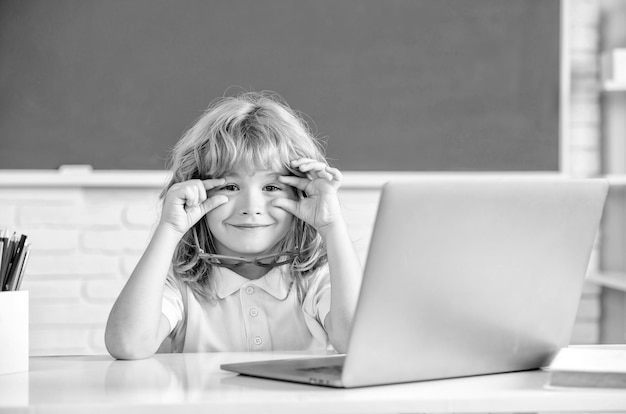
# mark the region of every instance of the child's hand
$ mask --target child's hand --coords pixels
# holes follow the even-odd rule
[[[297,200],[292,200],[285,198],[276,199],[273,203],[275,207],[279,207],[292,214],[314,227],[323,234],[325,230],[343,218],[341,212],[337,191],[341,184],[342,174],[338,169],[330,167],[325,163],[311,159],[304,158],[292,161],[291,166],[308,175],[304,178],[293,176],[279,176],[279,181],[304,191],[307,197]]]
[[[225,179],[211,179],[203,180],[196,179],[173,184],[166,194],[160,221],[163,224],[168,225],[182,236],[197,222],[210,211],[218,206],[227,202],[228,198],[223,195],[218,195],[211,197],[207,197],[207,191],[224,184]]]

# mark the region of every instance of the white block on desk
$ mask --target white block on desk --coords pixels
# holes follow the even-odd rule
[[[604,54],[602,60],[603,72],[603,77],[608,81],[622,84],[626,82],[626,48],[618,48]]]
[[[0,374],[9,374],[28,370],[29,358],[29,300],[28,291],[2,291],[0,294],[0,332],[2,336],[0,343]]]

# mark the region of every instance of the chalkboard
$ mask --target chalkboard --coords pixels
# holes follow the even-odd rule
[[[171,147],[214,98],[242,90],[274,90],[311,120],[317,135],[326,139],[328,155],[333,165],[345,170],[427,171],[439,170],[545,170],[559,170],[560,0],[307,0],[1,0],[0,5],[0,169],[50,169],[65,164],[89,164],[98,169],[163,169]]]

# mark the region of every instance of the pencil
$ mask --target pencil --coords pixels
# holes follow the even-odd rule
[[[0,291],[2,290],[2,286],[4,286],[4,276],[2,272],[1,272],[3,260],[4,242],[2,241],[0,241]]]
[[[14,237],[13,250],[11,254],[9,265],[5,279],[3,289],[6,290],[14,290],[17,282],[17,278],[21,269],[21,264],[23,260],[25,255],[25,251],[24,247],[26,242],[27,236],[25,235],[19,235],[19,242],[18,239],[18,235],[14,232]]]
[[[15,284],[14,290],[20,290],[22,280],[25,272],[26,266],[30,253],[31,248],[31,244],[29,242],[25,247],[25,253],[23,259],[21,263],[20,270],[16,281]]]

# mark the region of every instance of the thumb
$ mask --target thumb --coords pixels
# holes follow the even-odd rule
[[[210,197],[208,198],[203,202],[201,204],[203,215],[209,212],[219,206],[228,202],[228,197],[224,195],[218,195],[216,196]]]
[[[219,195],[206,199],[205,201],[190,209],[187,209],[187,213],[191,224],[192,225],[196,223],[209,212],[220,205],[224,204],[228,201],[227,197],[223,195]]]
[[[296,201],[285,198],[278,198],[272,201],[273,206],[280,208],[291,214],[295,216],[297,216],[298,208],[298,204]]]

